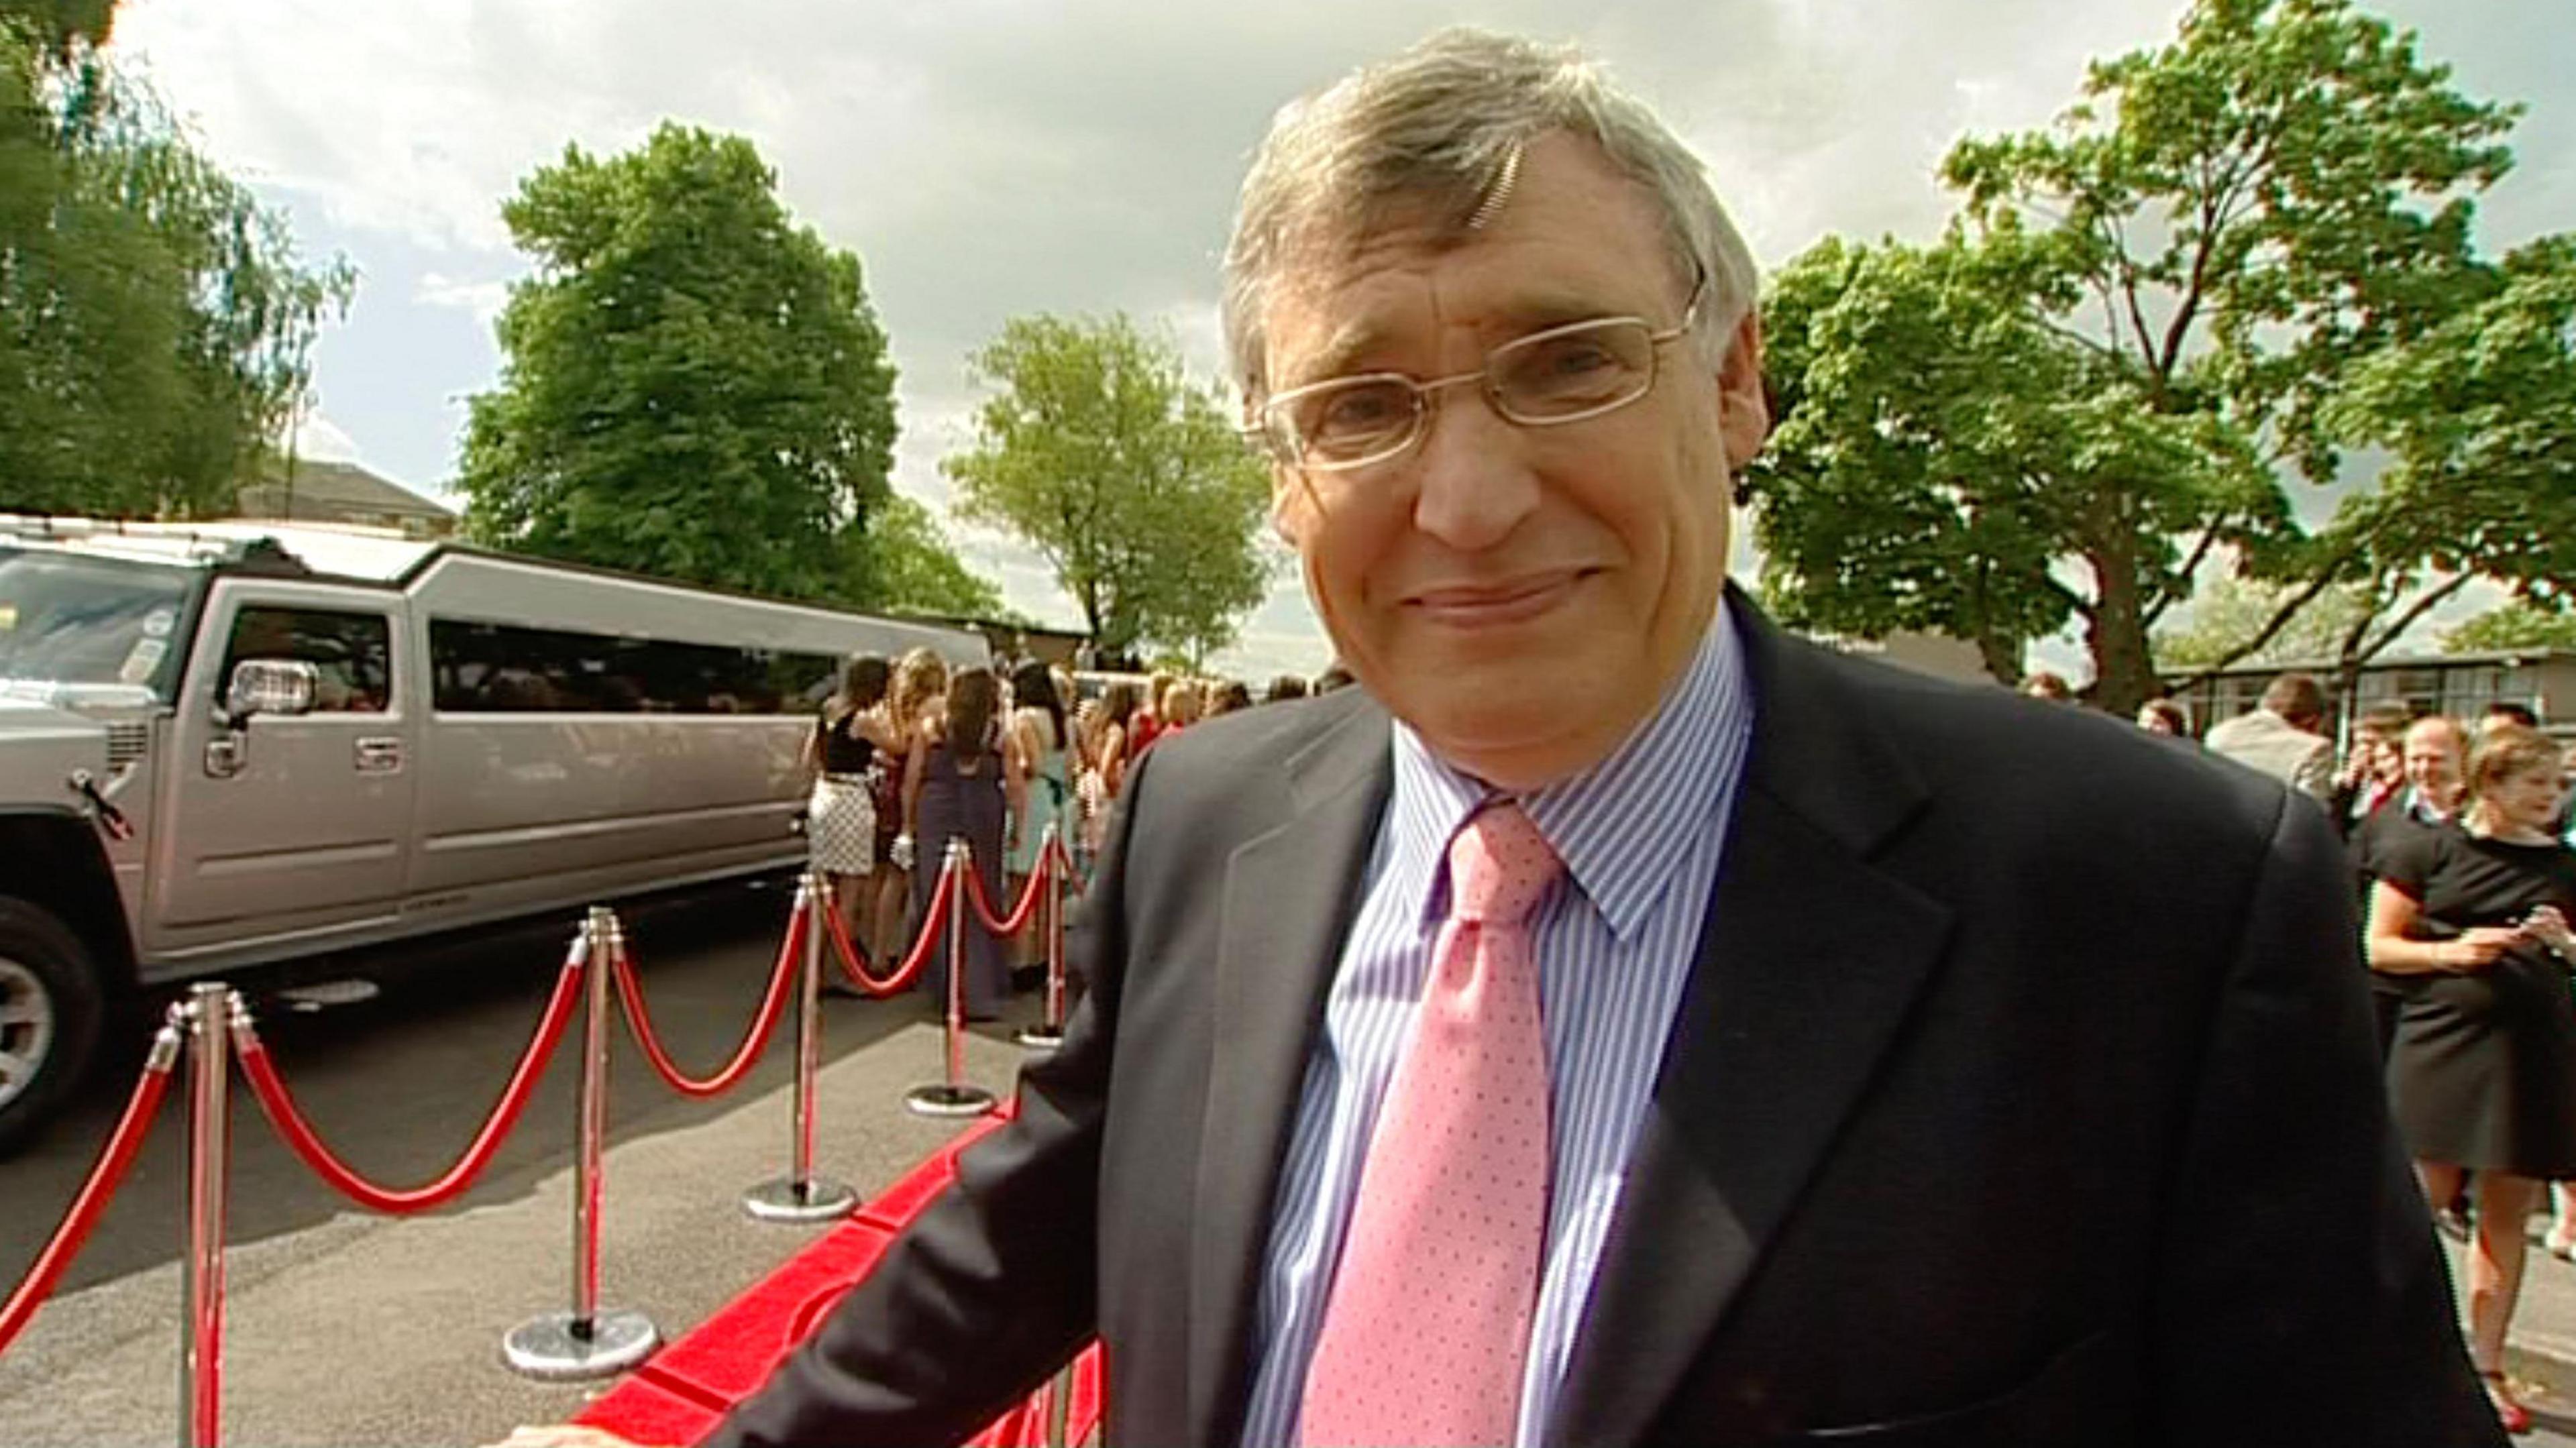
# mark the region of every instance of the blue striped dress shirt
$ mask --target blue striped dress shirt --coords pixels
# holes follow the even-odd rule
[[[1518,1448],[1536,1448],[1581,1320],[1675,1014],[1694,962],[1749,739],[1753,711],[1734,631],[1722,604],[1698,651],[1655,712],[1600,766],[1522,798],[1523,807],[1565,863],[1573,889],[1560,883],[1540,905],[1534,933],[1551,1078],[1552,1184],[1540,1287],[1517,1424]],[[1257,1304],[1256,1372],[1242,1442],[1248,1448],[1295,1443],[1303,1386],[1378,1111],[1408,1037],[1446,905],[1445,855],[1453,834],[1490,791],[1436,758],[1401,722],[1393,729],[1394,791],[1370,859],[1364,896],[1332,981],[1320,1047],[1309,1061],[1273,1214]]]

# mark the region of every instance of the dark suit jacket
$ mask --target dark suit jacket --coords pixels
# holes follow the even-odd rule
[[[2175,1445],[2453,1445],[2503,1442],[2464,1360],[2435,1243],[2385,1117],[2342,850],[2314,802],[2093,715],[1843,659],[1770,631],[1738,595],[1758,723],[1708,926],[1552,1423],[1560,1444]],[[1161,743],[1137,773],[1074,935],[1094,987],[1060,1052],[1025,1074],[1018,1122],[966,1156],[958,1185],[713,1441],[727,1445],[951,1442],[1036,1384],[1095,1330],[1109,1350],[1111,1442],[1121,1448],[1233,1443],[1249,1395],[1254,1302],[1278,1171],[1325,996],[1391,782],[1387,716],[1355,690],[1211,721]]]

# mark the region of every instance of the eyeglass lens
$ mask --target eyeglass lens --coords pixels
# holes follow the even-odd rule
[[[1631,401],[1651,387],[1655,368],[1655,339],[1648,325],[1636,319],[1604,319],[1512,341],[1489,352],[1480,380],[1504,416],[1516,422],[1542,424],[1585,417]],[[1407,447],[1428,416],[1427,388],[1406,378],[1378,375],[1322,385],[1285,399],[1285,421],[1299,451],[1309,462],[1344,465],[1373,460]]]

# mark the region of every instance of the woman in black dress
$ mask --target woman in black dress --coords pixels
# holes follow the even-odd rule
[[[891,674],[890,662],[880,654],[860,653],[846,660],[836,691],[826,703],[807,742],[803,762],[812,780],[806,822],[811,867],[830,876],[836,908],[855,942],[869,941],[870,877],[883,857],[877,847],[881,828],[896,822],[879,820],[877,784],[892,768],[900,768],[900,746],[878,717]]]
[[[2560,796],[2560,750],[2536,730],[2507,725],[2488,732],[2473,749],[2468,766],[2468,807],[2458,822],[2416,831],[2381,857],[2372,893],[2367,944],[2370,966],[2397,984],[2403,997],[2388,1071],[2392,1104],[2430,1204],[2449,1203],[2465,1169],[2476,1172],[2477,1228],[2468,1263],[2469,1350],[2508,1428],[2530,1420],[2505,1387],[2500,1363],[2525,1261],[2525,1227],[2541,1182],[2576,1175],[2576,1003],[2571,1003],[2567,962],[2575,960],[2576,856],[2550,830]]]

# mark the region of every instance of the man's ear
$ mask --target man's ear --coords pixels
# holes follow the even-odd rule
[[[1742,471],[1760,451],[1772,424],[1762,378],[1762,349],[1758,316],[1749,310],[1729,341],[1726,356],[1716,378],[1721,432],[1730,474]]]

